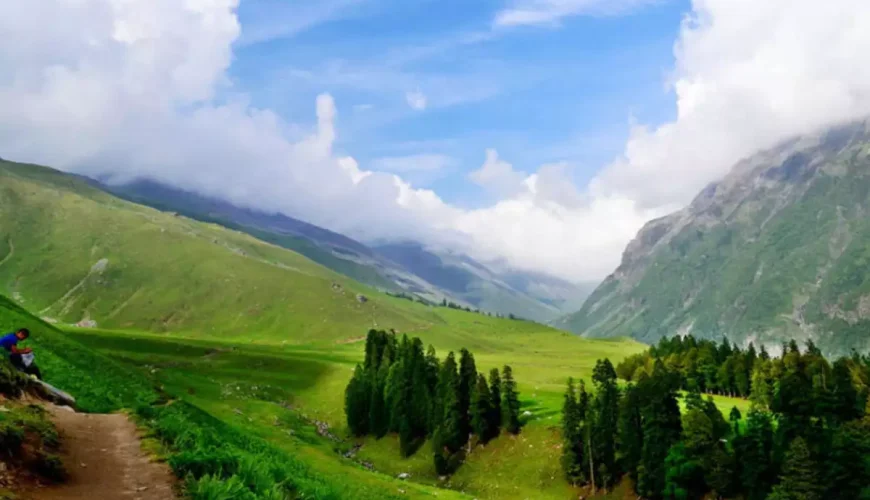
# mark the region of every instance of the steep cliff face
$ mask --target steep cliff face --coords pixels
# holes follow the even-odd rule
[[[705,188],[686,209],[648,223],[626,248],[620,267],[595,290],[580,311],[562,319],[560,325],[592,337],[630,336],[651,343],[665,335],[688,334],[706,338],[726,336],[740,344],[751,341],[775,346],[785,339],[805,340],[811,338],[831,352],[870,348],[870,171],[870,125],[860,123],[835,129],[820,135],[798,139],[756,155],[736,165],[724,179]]]

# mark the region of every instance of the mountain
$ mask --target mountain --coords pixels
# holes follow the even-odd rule
[[[103,327],[216,335],[228,338],[246,338],[255,330],[261,337],[293,342],[341,339],[365,325],[389,324],[400,330],[431,323],[431,308],[411,308],[411,302],[391,298],[316,263],[302,255],[233,230],[124,201],[78,178],[45,167],[0,161],[0,291],[39,316],[58,323],[96,325]]]
[[[870,130],[865,122],[839,127],[817,135],[795,139],[738,163],[724,179],[708,186],[684,209],[646,224],[624,252],[621,264],[592,294],[579,311],[559,320],[556,324],[591,337],[629,336],[650,343],[664,336],[690,334],[705,338],[727,337],[739,343],[753,342],[777,347],[784,339],[813,340],[830,353],[870,348],[870,210]]]
[[[589,286],[584,287],[556,278],[513,270],[496,271],[465,255],[431,250],[416,242],[392,243],[369,246],[340,234],[282,214],[265,212],[239,207],[223,200],[207,197],[150,180],[139,180],[119,186],[88,180],[96,186],[125,199],[206,222],[210,222],[247,233],[259,239],[293,250],[324,266],[353,279],[392,293],[410,294],[432,302],[451,301],[463,306],[506,315],[511,314],[541,322],[547,322],[568,311],[591,291]]]
[[[428,248],[416,242],[377,244],[372,248],[379,254],[401,265],[412,273],[462,301],[482,310],[511,314],[542,322],[551,320],[567,310],[565,306],[575,304],[589,294],[590,288],[568,282],[560,279],[539,274],[507,269],[499,271],[478,262],[465,255],[444,250],[440,251]]]

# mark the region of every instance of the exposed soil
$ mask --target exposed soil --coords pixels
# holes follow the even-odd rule
[[[64,407],[46,405],[61,435],[61,456],[70,478],[63,484],[22,492],[19,497],[34,500],[110,499],[129,500],[169,500],[177,498],[173,490],[174,479],[167,465],[153,462],[140,448],[140,439],[135,426],[124,414],[92,414],[78,413]]]

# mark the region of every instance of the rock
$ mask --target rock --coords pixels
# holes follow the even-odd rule
[[[531,412],[527,410],[528,411],[524,411],[522,415],[524,417],[528,417],[532,416],[532,414]]]
[[[410,474],[408,473],[400,473],[397,477],[402,480],[405,480],[410,478]]]
[[[88,466],[84,463],[80,463],[80,467],[85,468]]]
[[[141,487],[137,487],[136,491],[138,492],[142,492],[147,490],[148,488],[148,486],[139,486]]]
[[[368,299],[365,295],[361,294],[357,294],[356,298],[359,303],[365,303],[369,300]]]

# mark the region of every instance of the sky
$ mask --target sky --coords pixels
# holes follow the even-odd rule
[[[738,160],[790,137],[870,115],[870,66],[863,62],[870,49],[870,1],[850,0],[441,0],[32,0],[0,3],[0,38],[17,42],[0,44],[0,156],[121,182],[146,177],[245,206],[290,215],[369,242],[415,240],[437,248],[463,252],[480,260],[583,282],[601,280],[618,265],[624,248],[646,221],[684,207],[705,185],[723,176]]]

